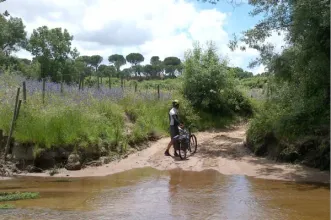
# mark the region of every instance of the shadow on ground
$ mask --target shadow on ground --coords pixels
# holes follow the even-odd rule
[[[236,138],[225,135],[216,135],[213,139],[200,143],[198,147],[198,157],[205,159],[214,159],[219,157],[239,161],[244,161],[248,163],[253,165],[257,165],[255,171],[258,176],[275,176],[281,179],[290,179],[295,181],[304,182],[308,182],[312,183],[317,182],[329,182],[329,174],[324,171],[317,171],[311,168],[303,166],[296,166],[293,164],[284,163],[273,161],[269,159],[261,157],[256,157],[249,149],[245,147],[242,138]],[[303,186],[303,190],[309,190],[309,188]]]
[[[200,143],[198,147],[199,155],[199,157],[206,158],[214,158],[221,157],[229,159],[240,160],[242,157],[250,154],[249,150],[244,147],[243,140],[242,138],[237,138],[224,135],[218,135],[213,138],[213,139]]]

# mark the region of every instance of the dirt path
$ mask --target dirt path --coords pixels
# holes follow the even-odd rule
[[[245,126],[241,126],[233,129],[222,132],[201,132],[196,134],[198,142],[198,150],[196,154],[183,161],[178,158],[164,156],[164,151],[170,138],[164,138],[151,144],[151,146],[143,151],[137,152],[120,161],[115,161],[99,167],[90,167],[77,171],[70,171],[63,169],[59,170],[59,174],[54,177],[63,177],[67,176],[74,177],[99,176],[104,176],[123,171],[135,168],[140,168],[148,166],[161,170],[168,170],[178,168],[185,170],[195,171],[199,171],[207,169],[214,169],[225,175],[242,175],[253,176],[259,178],[283,180],[296,181],[309,181],[330,183],[330,176],[329,172],[310,168],[298,165],[294,165],[282,163],[277,163],[264,158],[259,158],[254,156],[244,147],[243,142],[245,138]],[[38,174],[21,174],[32,176],[49,176],[48,172]]]

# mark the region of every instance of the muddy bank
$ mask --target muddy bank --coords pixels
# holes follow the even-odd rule
[[[72,145],[66,145],[47,148],[36,148],[34,144],[30,143],[22,143],[16,142],[14,138],[11,139],[8,153],[5,161],[3,157],[8,136],[1,136],[2,132],[0,129],[0,180],[9,178],[16,175],[33,175],[37,173],[47,176],[52,176],[58,174],[61,170],[76,171],[89,167],[95,167],[105,165],[111,162],[111,161],[120,160],[135,152],[140,151],[150,146],[150,141],[154,141],[162,138],[154,134],[149,135],[146,140],[139,143],[131,143],[126,151],[122,151],[121,146],[98,145],[94,145],[83,147],[76,147]]]
[[[72,171],[62,168],[53,176],[60,177],[77,177],[104,176],[135,168],[152,167],[161,170],[169,170],[178,168],[190,171],[199,171],[212,169],[226,175],[245,175],[258,178],[293,181],[316,182],[330,183],[330,173],[327,171],[322,171],[302,165],[289,164],[276,162],[265,158],[254,156],[250,150],[245,145],[245,136],[246,126],[240,126],[232,129],[215,132],[201,132],[197,133],[198,145],[198,150],[196,154],[191,156],[186,160],[182,161],[178,158],[164,156],[164,151],[169,141],[169,138],[163,138],[157,141],[150,143],[151,146],[143,150],[128,155],[125,159],[112,161],[110,163],[99,166],[90,166],[80,170]],[[20,176],[49,176],[49,173],[27,173],[17,174]]]

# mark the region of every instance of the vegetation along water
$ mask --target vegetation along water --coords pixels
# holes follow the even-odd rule
[[[158,36],[157,43],[139,42],[140,28],[150,27],[152,20],[134,28],[136,39],[126,43],[136,45],[131,51],[118,49],[123,43],[123,31],[108,33],[95,30],[86,35],[79,31],[86,28],[50,22],[54,17],[73,16],[100,6],[76,4],[77,14],[62,11],[71,5],[63,0],[46,6],[63,12],[58,14],[49,12],[44,21],[42,13],[37,26],[30,25],[31,21],[24,12],[16,9],[10,1],[0,0],[0,181],[0,215],[6,219],[69,219],[80,217],[150,219],[329,219],[329,186],[330,154],[330,1],[292,0],[277,1],[251,0],[247,2],[233,0],[171,1],[167,2],[177,14],[186,13],[175,31],[164,25],[165,31],[154,32],[146,37]],[[250,8],[250,15],[260,19],[240,36],[236,33],[225,48],[216,41],[196,42],[184,52],[160,50],[154,49],[162,44],[165,33],[186,29],[186,20],[194,16],[197,23],[187,30],[193,35],[197,32],[204,33],[207,38],[224,32],[197,31],[198,23],[206,28],[213,20],[198,16],[195,7],[207,7],[204,12],[216,16],[219,4],[226,4],[237,10]],[[180,117],[187,126],[194,125],[198,143],[197,155],[189,155],[187,160],[179,161],[174,157],[164,157],[163,153],[169,141],[168,113],[173,99],[180,100]],[[228,50],[236,54],[259,54],[250,64],[250,68],[265,67],[264,71],[257,74],[236,66],[223,53]],[[86,43],[86,38],[98,36],[99,43],[111,47],[109,54],[90,49],[95,43]],[[277,35],[282,37],[284,47],[279,50],[267,40]],[[144,6],[152,10],[160,7],[153,1]],[[23,51],[30,53],[30,59],[17,56]],[[144,18],[156,16],[151,11]],[[215,20],[220,21],[225,18],[219,15]],[[140,15],[132,13],[136,20]],[[160,0],[158,4],[167,4]]]

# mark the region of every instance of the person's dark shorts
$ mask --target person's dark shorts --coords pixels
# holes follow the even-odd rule
[[[176,135],[179,135],[179,131],[178,126],[174,126],[170,125],[170,135],[172,140]]]

